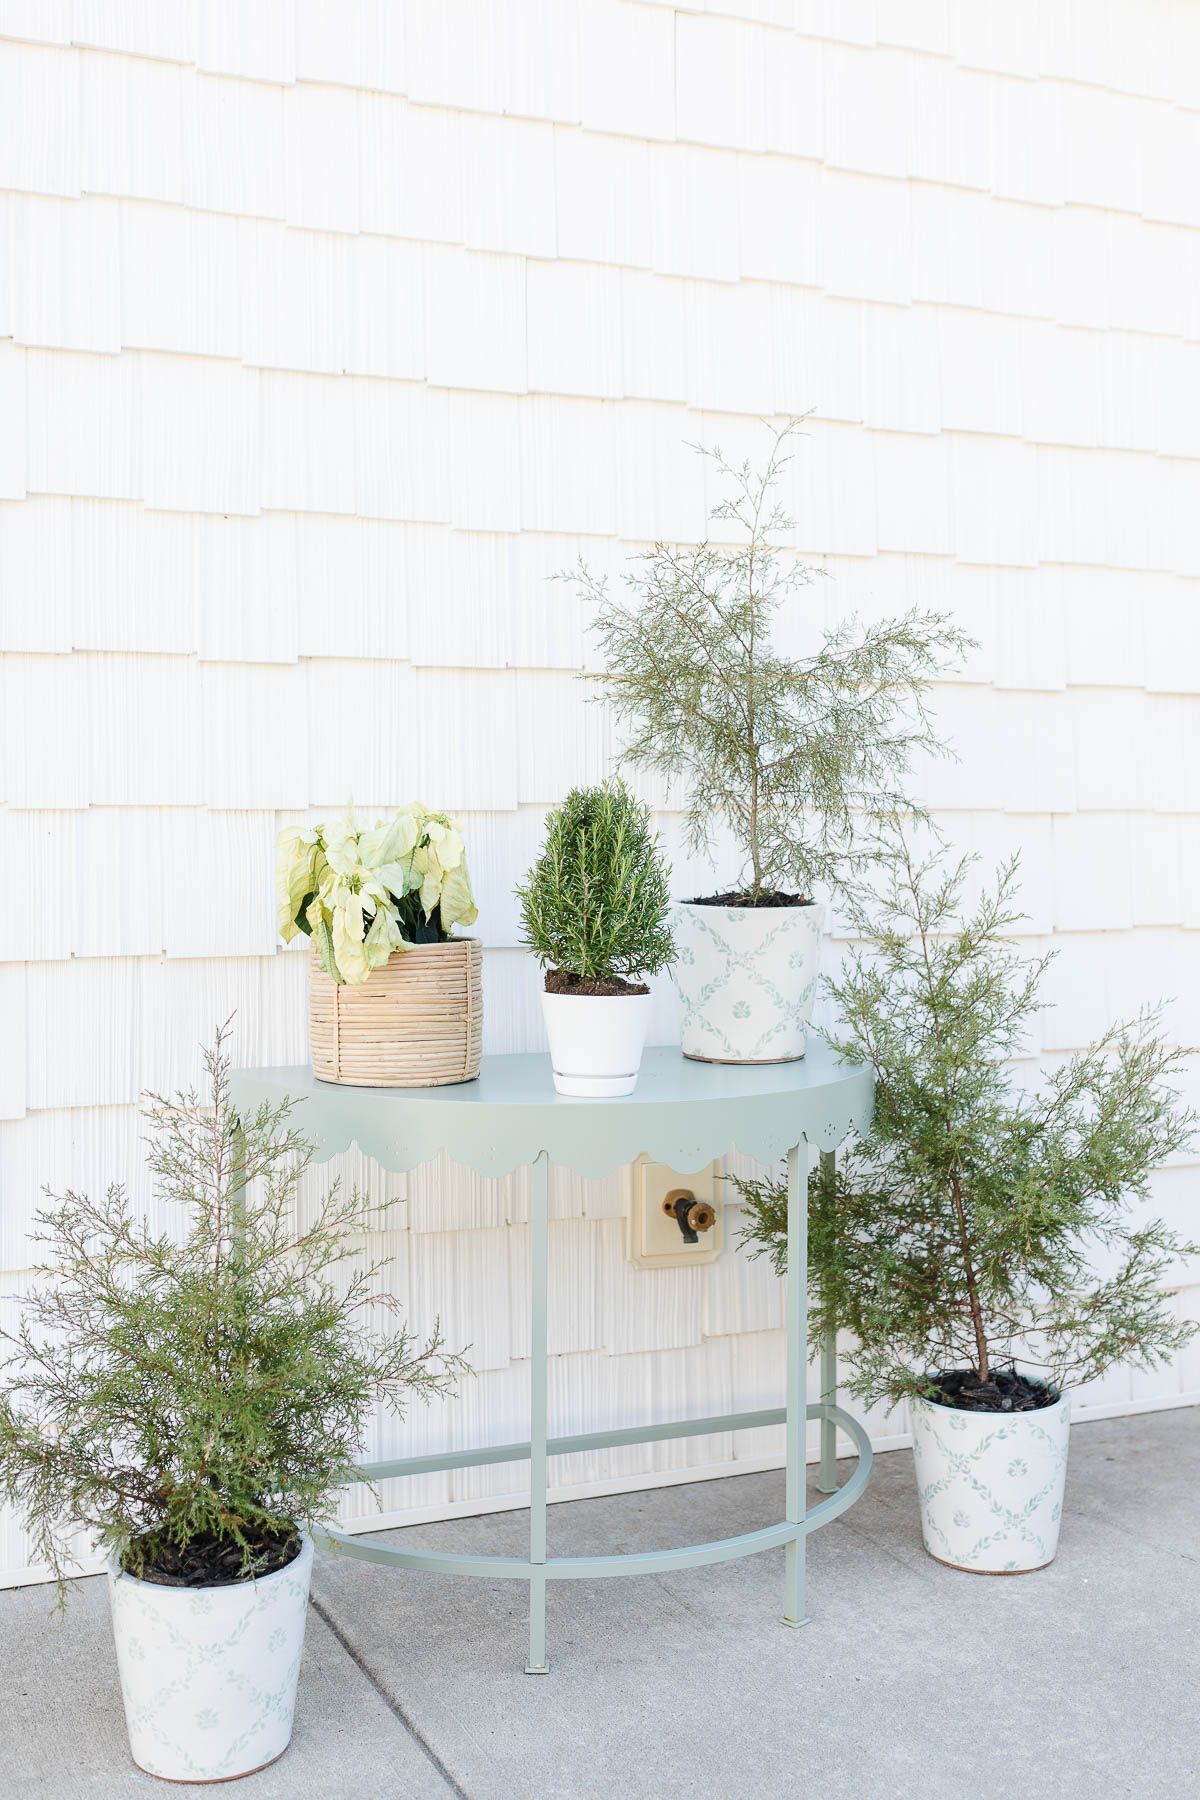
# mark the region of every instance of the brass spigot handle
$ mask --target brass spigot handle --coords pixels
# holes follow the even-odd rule
[[[678,1188],[669,1191],[662,1201],[662,1210],[664,1214],[677,1220],[685,1242],[695,1242],[699,1233],[709,1231],[715,1222],[715,1209],[710,1203],[697,1200],[692,1189]]]

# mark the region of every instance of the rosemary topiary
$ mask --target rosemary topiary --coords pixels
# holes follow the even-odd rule
[[[337,1489],[352,1479],[367,1414],[378,1403],[402,1417],[406,1401],[446,1392],[465,1365],[444,1349],[438,1326],[422,1345],[395,1319],[395,1301],[377,1288],[378,1263],[358,1267],[361,1237],[381,1212],[334,1184],[308,1221],[297,1219],[297,1189],[312,1150],[288,1122],[289,1101],[239,1120],[230,1104],[225,1028],[205,1056],[208,1095],[149,1096],[150,1165],[162,1199],[179,1212],[178,1229],[155,1232],[135,1218],[125,1189],[113,1185],[102,1201],[69,1192],[38,1216],[47,1257],[16,1332],[2,1334],[5,1387],[0,1394],[0,1495],[24,1517],[38,1555],[57,1578],[61,1602],[79,1531],[118,1555],[130,1574],[175,1585],[241,1580],[283,1565],[298,1549],[298,1530],[332,1518]],[[369,1329],[372,1310],[387,1331]]]
[[[740,899],[749,905],[778,898],[774,890],[797,883],[806,893],[851,871],[864,860],[861,816],[895,810],[914,750],[943,751],[924,704],[928,680],[941,666],[959,657],[971,641],[943,614],[913,609],[900,618],[858,627],[852,620],[829,632],[815,655],[790,656],[774,635],[782,604],[821,572],[785,554],[779,540],[794,524],[774,498],[796,420],[778,432],[764,471],[728,465],[717,448],[708,452],[733,491],[711,515],[739,542],[686,549],[659,543],[636,560],[622,600],[580,562],[577,580],[594,609],[592,625],[605,666],[603,690],[629,734],[624,759],[683,782],[688,794],[687,832],[691,849],[708,856],[717,822],[727,825],[743,853]]]
[[[1004,866],[974,910],[963,913],[963,885],[971,858],[949,867],[941,850],[918,864],[902,835],[888,836],[882,901],[855,903],[849,923],[867,942],[828,985],[843,1022],[828,1040],[844,1057],[871,1065],[878,1085],[870,1134],[841,1155],[833,1186],[816,1171],[810,1184],[810,1256],[815,1285],[812,1317],[818,1332],[841,1324],[858,1340],[848,1352],[850,1390],[869,1402],[924,1396],[979,1410],[1004,1405],[995,1379],[1005,1365],[1043,1371],[1050,1394],[1127,1358],[1151,1366],[1176,1352],[1197,1328],[1176,1319],[1162,1281],[1173,1257],[1195,1252],[1156,1219],[1127,1219],[1129,1204],[1147,1200],[1151,1170],[1189,1142],[1196,1120],[1171,1085],[1185,1054],[1163,1042],[1153,1011],[1110,1029],[1096,1044],[1050,1071],[1039,1091],[1025,1091],[1004,1060],[1019,1052],[1049,957],[1024,962],[1008,938],[1015,923],[1016,860]],[[786,1189],[777,1182],[738,1182],[749,1212],[744,1241],[786,1267]],[[966,1373],[941,1390],[935,1376]]]
[[[596,787],[572,789],[562,806],[548,814],[543,851],[516,892],[522,907],[523,941],[546,971],[547,991],[601,993],[646,992],[635,978],[657,972],[670,963],[675,951],[669,924],[669,870],[660,853],[647,806],[636,799],[618,777]]]

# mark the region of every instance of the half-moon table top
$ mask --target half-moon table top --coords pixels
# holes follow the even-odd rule
[[[355,1146],[390,1170],[404,1171],[443,1152],[483,1175],[498,1177],[541,1154],[587,1177],[600,1176],[645,1154],[682,1172],[694,1171],[734,1148],[769,1163],[803,1140],[824,1150],[836,1149],[852,1128],[864,1132],[872,1117],[874,1081],[870,1068],[843,1062],[820,1040],[811,1039],[804,1059],[787,1063],[733,1065],[687,1060],[675,1046],[647,1049],[634,1092],[618,1098],[580,1099],[557,1094],[547,1053],[484,1056],[477,1080],[431,1088],[367,1088],[330,1083],[316,1078],[308,1066],[235,1070],[230,1078],[233,1103],[244,1112],[289,1098],[295,1103],[290,1122],[311,1142],[317,1162]]]

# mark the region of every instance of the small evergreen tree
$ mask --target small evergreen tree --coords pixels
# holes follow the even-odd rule
[[[113,1185],[102,1201],[69,1192],[38,1216],[48,1256],[16,1332],[0,1334],[6,1385],[0,1396],[0,1496],[22,1515],[63,1596],[79,1529],[116,1554],[133,1575],[183,1581],[241,1579],[278,1567],[295,1552],[297,1529],[333,1518],[337,1488],[352,1480],[367,1413],[377,1402],[402,1417],[406,1401],[445,1393],[465,1364],[444,1349],[438,1327],[422,1345],[395,1318],[395,1302],[377,1288],[380,1263],[351,1269],[361,1235],[381,1212],[333,1185],[307,1224],[297,1220],[297,1190],[312,1150],[288,1122],[288,1100],[239,1121],[230,1101],[225,1029],[205,1057],[208,1095],[150,1096],[151,1166],[162,1198],[182,1212],[182,1232],[155,1233],[135,1217],[125,1189]],[[370,1330],[372,1311],[389,1330]]]
[[[1146,1199],[1151,1170],[1188,1143],[1195,1121],[1170,1084],[1185,1054],[1163,1042],[1153,1012],[1108,1030],[1097,1044],[1051,1071],[1040,1092],[1022,1092],[1003,1060],[1020,1050],[1049,958],[1024,963],[1008,938],[1016,921],[1016,860],[1006,865],[972,913],[962,913],[963,884],[970,858],[951,868],[940,851],[919,865],[902,835],[887,838],[882,901],[855,903],[851,927],[868,942],[828,985],[843,1022],[827,1039],[841,1055],[872,1067],[876,1078],[875,1120],[867,1137],[842,1153],[832,1186],[816,1172],[810,1185],[810,1255],[816,1290],[811,1316],[818,1332],[844,1325],[858,1341],[849,1353],[850,1389],[869,1402],[936,1393],[933,1375],[965,1369],[986,1390],[1001,1364],[1043,1367],[1053,1387],[1094,1377],[1124,1358],[1152,1365],[1177,1351],[1196,1328],[1176,1320],[1161,1284],[1173,1257],[1193,1251],[1157,1220],[1129,1222],[1129,1203]],[[786,1188],[775,1182],[738,1183],[749,1210],[745,1240],[782,1270],[786,1264]]]
[[[712,513],[737,542],[684,549],[657,542],[625,578],[628,598],[618,598],[580,562],[577,580],[595,609],[592,625],[605,666],[603,690],[629,735],[623,759],[683,782],[688,792],[687,832],[691,849],[707,856],[719,821],[731,830],[745,857],[740,875],[745,903],[755,903],[789,883],[810,894],[815,883],[837,881],[863,860],[862,818],[901,805],[907,768],[914,750],[943,751],[925,706],[926,684],[939,667],[961,655],[970,642],[945,615],[913,609],[901,618],[858,627],[852,619],[827,634],[819,652],[801,658],[787,655],[774,636],[781,607],[820,572],[785,554],[778,540],[794,525],[773,492],[786,463],[795,420],[778,432],[764,471],[728,465],[717,449],[708,453],[733,491]]]
[[[669,924],[669,869],[662,858],[647,806],[637,800],[617,777],[597,787],[572,789],[562,806],[548,814],[543,851],[516,892],[521,905],[524,943],[548,972],[546,986],[552,991],[622,989],[639,976],[656,973],[671,961],[675,951]]]

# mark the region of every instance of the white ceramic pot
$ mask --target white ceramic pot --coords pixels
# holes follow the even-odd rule
[[[574,1097],[611,1097],[629,1093],[634,1089],[643,1051],[650,1008],[650,995],[586,996],[542,993],[542,1001],[556,1091]]]
[[[734,1063],[769,1063],[800,1059],[806,1052],[806,1032],[815,998],[825,908],[816,904],[786,908],[725,907],[681,902],[672,918],[677,954],[672,973],[679,1005],[681,1047],[685,1056],[700,1060]]]
[[[108,1575],[110,1602],[129,1739],[134,1762],[147,1773],[173,1781],[214,1782],[249,1774],[278,1759],[290,1741],[305,1628],[313,1551],[310,1539],[304,1537],[300,1554],[286,1567],[258,1580],[204,1588],[174,1588],[136,1579],[110,1561]]]
[[[1053,1560],[1057,1548],[1069,1446],[1069,1395],[1063,1394],[1053,1405],[1023,1413],[968,1412],[922,1400],[911,1403],[915,1468],[925,1548],[933,1558],[960,1569],[983,1573],[1017,1573],[1042,1568]]]

